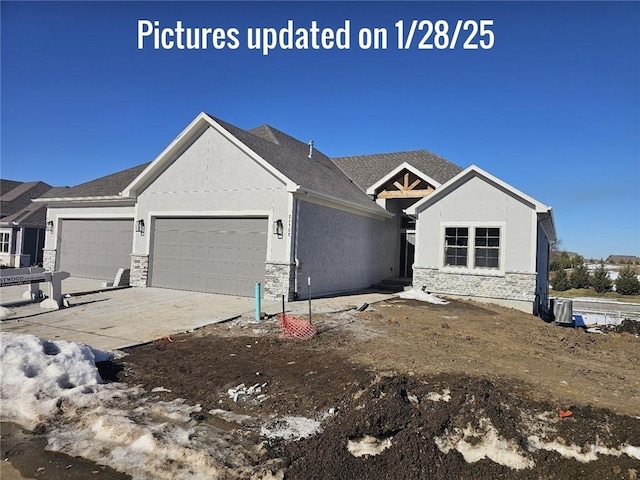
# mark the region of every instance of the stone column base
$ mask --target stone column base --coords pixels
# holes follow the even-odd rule
[[[56,263],[57,249],[43,249],[43,268],[47,271],[56,271]]]
[[[132,254],[131,257],[130,282],[130,285],[136,287],[146,287],[148,280],[149,255],[144,255]]]
[[[280,300],[284,293],[286,302],[294,300],[295,280],[295,263],[283,262],[266,262],[265,282],[263,290],[265,299],[272,300]]]

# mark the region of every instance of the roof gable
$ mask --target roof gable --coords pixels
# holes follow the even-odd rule
[[[413,190],[415,186],[423,190],[426,182],[428,190],[432,190],[440,186],[441,184],[411,165],[406,162],[404,162],[394,169],[374,184],[367,189],[366,193],[370,195],[376,195],[383,186],[392,182],[395,184],[402,175],[403,184],[401,189],[399,185],[397,190],[402,190],[406,192]],[[420,198],[425,195],[408,196],[405,198]],[[415,184],[416,178],[422,181]],[[407,182],[410,178],[412,183]]]
[[[531,197],[505,182],[483,170],[475,165],[471,165],[447,182],[442,185],[431,195],[417,202],[404,211],[410,215],[417,215],[422,211],[428,208],[469,180],[474,177],[480,178],[487,183],[501,190],[517,199],[521,202],[528,206],[536,212],[547,237],[552,244],[556,241],[556,235],[555,226],[553,221],[552,208]]]
[[[385,216],[390,215],[359,189],[328,157],[318,150],[314,150],[313,156],[309,159],[309,146],[302,142],[268,125],[264,125],[249,132],[205,113],[200,113],[168,147],[131,182],[123,192],[123,195],[134,196],[148,185],[196,139],[208,128],[214,128],[230,141],[285,184],[291,192],[301,190]]]

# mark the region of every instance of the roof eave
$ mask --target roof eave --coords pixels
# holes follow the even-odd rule
[[[78,203],[82,204],[99,202],[102,203],[106,202],[113,203],[131,203],[135,201],[134,198],[121,195],[111,195],[109,196],[74,197],[41,198],[34,199],[33,202],[46,204],[53,203]]]
[[[288,188],[288,192],[296,194],[300,194],[326,201],[335,205],[345,207],[349,210],[358,213],[376,217],[382,219],[392,218],[396,215],[387,211],[373,202],[371,207],[339,198],[310,189],[300,185],[295,185],[294,188]]]
[[[557,243],[557,235],[553,213],[552,208],[548,206],[546,211],[536,212],[538,217],[540,221],[540,224],[550,244],[554,244]]]

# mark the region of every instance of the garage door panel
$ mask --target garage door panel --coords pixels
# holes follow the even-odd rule
[[[155,222],[150,278],[152,286],[249,296],[253,295],[254,282],[264,282],[268,222],[266,218],[157,218]]]
[[[68,271],[72,276],[105,280],[113,280],[119,268],[130,268],[130,259],[133,237],[133,220],[129,219],[64,219],[62,223],[59,259],[59,268],[64,271]]]

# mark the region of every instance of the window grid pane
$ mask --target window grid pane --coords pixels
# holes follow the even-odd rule
[[[9,251],[9,246],[10,234],[8,233],[4,233],[4,232],[0,234],[0,251],[3,253],[8,253]]]
[[[486,268],[499,268],[499,254],[500,232],[500,228],[476,228],[475,245],[475,256],[474,254],[475,267]]]
[[[467,266],[468,227],[447,227],[445,230],[445,265],[450,266]]]

